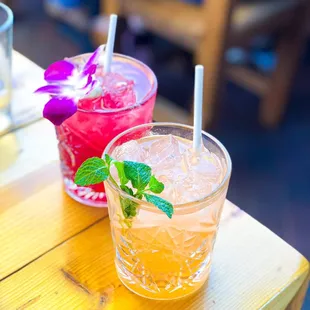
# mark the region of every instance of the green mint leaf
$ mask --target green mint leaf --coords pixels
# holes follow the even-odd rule
[[[141,200],[143,198],[143,194],[141,193],[137,193],[133,196],[136,198]]]
[[[100,158],[96,157],[92,157],[92,158],[87,159],[79,168],[75,176],[74,183],[80,186],[86,186],[95,184],[100,183],[107,179],[109,175],[109,171],[104,160]]]
[[[137,203],[128,198],[126,198],[120,197],[120,202],[123,214],[125,218],[125,219],[129,219],[135,217],[137,213]]]
[[[159,209],[163,211],[169,218],[172,218],[172,214],[174,213],[173,206],[172,204],[164,199],[157,196],[152,195],[144,193],[144,197],[145,197],[147,201],[153,204]]]
[[[114,164],[118,172],[118,174],[120,181],[121,185],[123,185],[127,184],[129,180],[127,178],[125,174],[124,167],[124,162],[121,162],[115,161]]]
[[[110,167],[111,163],[113,160],[108,154],[105,154],[105,160],[107,164],[108,167]]]
[[[124,161],[124,171],[126,176],[131,182],[134,188],[135,188],[139,190],[143,190],[149,182],[151,177],[151,168],[147,165],[143,163],[134,162],[130,161]]]
[[[149,186],[149,190],[154,193],[159,194],[164,190],[164,184],[162,182],[158,181],[154,175],[152,175],[150,179]]]
[[[134,196],[133,191],[132,189],[125,185],[121,185],[120,188],[128,194],[132,196]]]

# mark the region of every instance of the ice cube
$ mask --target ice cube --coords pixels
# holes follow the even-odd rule
[[[159,195],[173,204],[180,204],[192,202],[203,198],[209,194],[219,185],[223,178],[224,168],[216,155],[205,149],[197,156],[191,148],[191,143],[185,141],[170,135],[162,136],[152,137],[146,140],[138,142],[134,140],[130,141],[115,149],[113,153],[113,157],[118,160],[127,160],[144,162],[152,167],[152,173],[154,173],[158,180],[164,183],[165,187],[164,191]]]
[[[178,203],[183,203],[197,200],[201,199],[209,194],[219,185],[222,180],[222,169],[215,155],[207,150],[208,149],[203,149],[199,155],[195,154],[192,149],[188,149],[186,153],[183,154],[188,167],[188,169],[186,177],[176,182],[175,187],[178,194]]]
[[[206,180],[202,177],[193,173],[192,173],[186,177],[182,182],[178,182],[176,185],[176,189],[178,193],[178,204],[182,203],[186,203],[194,201],[201,199],[205,197],[212,192],[212,184],[207,180]]]
[[[165,189],[161,197],[168,200],[175,204],[182,204],[201,199],[209,194],[219,185],[222,180],[222,168],[218,159],[217,156],[205,149],[197,156],[187,144],[187,150],[181,141],[179,144],[179,158],[175,158],[166,165],[166,161],[161,163],[156,170],[156,175],[160,181],[165,184]]]
[[[98,78],[102,86],[103,92],[103,102],[104,108],[109,109],[117,109],[133,105],[136,103],[136,96],[134,90],[134,83],[132,80],[128,80],[120,74],[116,73],[109,73],[99,78]]]
[[[145,159],[145,152],[140,145],[136,140],[132,140],[128,142],[127,142],[116,148],[113,152],[112,157],[117,160],[122,161],[126,160],[131,161],[143,162]]]
[[[184,154],[186,158],[187,164],[191,167],[190,171],[197,177],[202,177],[212,183],[219,183],[222,173],[221,174],[222,169],[217,156],[205,148],[197,155],[192,149],[188,149],[186,153]]]
[[[155,167],[160,166],[161,169],[166,169],[166,167],[170,167],[171,163],[175,163],[179,159],[181,158],[181,154],[180,143],[175,137],[171,135],[159,137],[155,139],[157,140],[152,141],[148,148],[148,157],[147,159],[148,163]]]

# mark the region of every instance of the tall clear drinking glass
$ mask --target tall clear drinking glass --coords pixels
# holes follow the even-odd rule
[[[13,14],[10,8],[2,3],[0,3],[0,132],[8,128],[10,124],[9,111],[9,107],[11,96],[11,70],[12,48]]]
[[[142,161],[150,165],[154,174],[165,184],[166,197],[174,204],[174,213],[171,219],[161,211],[148,202],[134,198],[119,189],[108,179],[105,183],[112,233],[116,254],[115,259],[116,267],[120,280],[132,291],[144,297],[163,300],[179,298],[194,292],[203,285],[209,274],[213,248],[223,205],[226,197],[231,171],[231,161],[228,153],[220,142],[206,132],[202,132],[202,138],[205,149],[203,154],[204,158],[190,157],[198,160],[199,169],[193,172],[195,163],[191,165],[189,153],[181,152],[188,146],[189,152],[191,147],[193,138],[193,127],[184,125],[169,123],[153,123],[134,127],[120,134],[111,141],[105,150],[104,154],[108,154],[115,159],[122,160]],[[137,214],[128,222],[124,217],[121,203],[127,199],[134,201],[137,206]],[[175,201],[182,201],[181,205]],[[198,197],[193,199],[187,197]]]

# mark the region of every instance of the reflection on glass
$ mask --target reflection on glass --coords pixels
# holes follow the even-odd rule
[[[12,36],[13,14],[10,8],[0,2],[0,132],[6,129],[10,126],[9,111],[9,107],[11,96],[11,72],[12,40]]]

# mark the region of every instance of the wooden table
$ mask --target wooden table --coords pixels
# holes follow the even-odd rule
[[[206,309],[235,310],[270,309],[300,309],[309,280],[309,264],[303,256],[265,227],[230,202],[226,201],[215,248],[213,265],[208,283],[196,294],[186,299],[167,302],[152,301],[136,296],[125,288],[117,278],[113,261],[114,252],[110,232],[107,210],[87,207],[76,202],[67,196],[63,191],[58,159],[57,147],[54,129],[50,123],[44,120],[39,120],[33,124],[0,137],[0,310],[19,309],[70,309],[186,309],[191,310]]]

